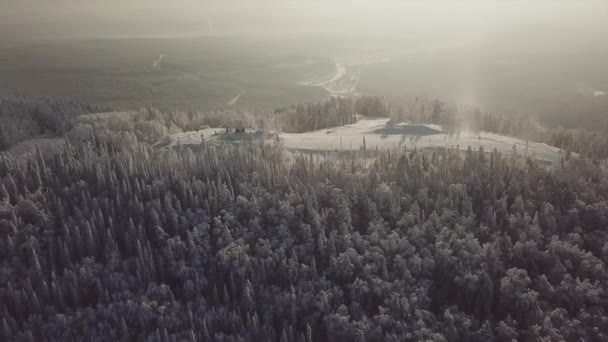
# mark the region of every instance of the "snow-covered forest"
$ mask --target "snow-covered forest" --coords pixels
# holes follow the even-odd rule
[[[179,0],[0,0],[0,342],[71,341],[98,342],[520,342],[608,342],[608,1],[392,0]]]
[[[377,151],[372,161],[354,154],[332,160],[312,155],[291,155],[279,146],[248,145],[212,147],[204,146],[196,153],[189,149],[157,150],[143,143],[111,145],[96,141],[69,144],[54,156],[38,154],[25,163],[3,154],[0,165],[0,288],[1,336],[4,341],[87,340],[214,341],[548,341],[565,340],[603,341],[607,340],[608,184],[606,165],[586,158],[572,158],[553,168],[540,167],[536,162],[484,150]]]

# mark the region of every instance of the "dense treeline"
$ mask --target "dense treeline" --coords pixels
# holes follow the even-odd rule
[[[297,105],[286,108],[278,109],[274,111],[274,122],[276,122],[276,128],[282,131],[298,133],[351,124],[357,122],[357,115],[376,117],[386,117],[388,113],[385,102],[381,97],[368,96],[354,97],[332,97],[327,101],[319,103],[310,103]]]
[[[51,100],[47,99],[41,100],[22,99],[14,100],[0,99],[0,121],[2,124],[0,127],[0,151],[8,150],[12,145],[24,140],[39,136],[50,135],[62,135],[72,128],[72,120],[77,116],[83,114],[110,111],[109,108],[69,101]]]
[[[311,156],[292,156],[273,146],[205,147],[195,154],[189,149],[160,151],[139,144],[122,148],[81,144],[68,146],[56,156],[38,156],[24,164],[4,157],[0,160],[0,303],[2,340],[118,340],[287,341],[511,341],[566,340],[605,341],[608,337],[608,271],[608,182],[606,167],[576,158],[553,170],[495,152],[440,150],[428,154],[416,150],[377,152],[373,160],[355,156],[329,160]]]
[[[273,111],[220,109],[211,111],[192,111],[188,112],[177,110],[163,112],[153,108],[143,108],[137,111],[119,111],[87,104],[52,100],[0,100],[0,120],[4,123],[0,128],[0,150],[6,150],[18,142],[35,137],[69,135],[71,139],[81,140],[89,137],[91,131],[97,131],[108,140],[121,140],[133,134],[141,141],[151,143],[159,142],[169,134],[197,130],[204,127],[257,128],[269,131],[303,132],[355,123],[358,116],[390,118],[390,122],[431,123],[441,125],[445,131],[452,132],[463,130],[486,131],[538,141],[590,157],[604,159],[608,157],[608,140],[605,134],[584,129],[550,129],[542,127],[530,115],[501,115],[481,111],[477,108],[447,104],[440,101],[417,97],[413,99],[362,96],[351,98],[330,97],[326,102],[301,104]]]
[[[548,134],[548,138],[547,139],[549,144],[563,149],[569,151],[574,151],[589,157],[603,159],[608,158],[608,135],[604,132],[598,132],[581,129],[553,129]]]
[[[467,106],[447,104],[440,101],[418,97],[414,98],[386,98],[374,96],[361,96],[348,98],[332,97],[325,102],[300,104],[272,111],[219,109],[211,111],[184,111],[176,110],[163,112],[153,108],[144,108],[137,111],[117,112],[109,108],[67,101],[51,100],[0,100],[0,151],[8,149],[17,143],[34,137],[70,135],[71,140],[89,138],[91,130],[102,132],[101,136],[112,141],[123,140],[134,134],[140,142],[157,143],[169,134],[196,130],[206,126],[233,128],[257,128],[269,131],[303,132],[355,123],[358,116],[373,117],[387,117],[393,122],[430,123],[441,125],[448,132],[463,130],[486,131],[538,141],[589,157],[603,159],[608,157],[608,140],[605,134],[581,128],[575,129],[544,128],[529,115],[503,115],[482,111],[477,108]]]

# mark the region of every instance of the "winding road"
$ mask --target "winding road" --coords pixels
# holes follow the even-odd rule
[[[374,63],[385,63],[391,60],[387,58],[382,59],[369,59],[361,61],[352,61],[350,62],[336,61],[335,65],[336,71],[332,74],[326,75],[313,80],[301,82],[301,84],[305,85],[322,87],[333,96],[346,96],[356,94],[356,89],[360,80],[362,67]]]

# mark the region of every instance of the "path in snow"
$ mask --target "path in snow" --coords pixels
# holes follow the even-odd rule
[[[335,63],[336,71],[332,74],[323,76],[317,79],[301,82],[301,84],[305,85],[322,87],[323,88],[332,95],[350,95],[355,93],[358,84],[360,80],[361,69],[364,65],[368,65],[374,63],[385,63],[391,60],[387,58],[382,59],[377,59],[358,61],[342,62],[338,61]]]
[[[165,56],[165,54],[160,54],[157,60],[153,63],[152,68],[156,68],[160,67],[163,60]]]
[[[355,89],[359,82],[360,76],[359,70],[353,70],[353,66],[348,66],[340,62],[335,63],[336,71],[331,75],[327,75],[315,80],[303,82],[301,84],[305,85],[322,87],[323,88],[332,95],[346,95],[354,93]]]
[[[333,77],[326,81],[322,81],[322,82],[315,84],[318,86],[325,86],[337,81],[344,77],[346,74],[346,67],[341,63],[336,63],[336,69],[335,73]]]
[[[232,106],[236,104],[240,97],[246,93],[247,91],[245,90],[243,91],[242,91],[236,96],[234,98],[227,102],[227,105]]]
[[[323,88],[333,96],[340,96],[357,95],[356,90],[361,78],[361,71],[364,66],[377,63],[388,63],[392,61],[393,57],[383,57],[373,56],[369,55],[359,55],[336,59],[336,71],[333,73],[316,78],[316,79],[299,82],[303,85],[318,86]],[[437,45],[425,45],[412,48],[408,52],[399,54],[400,59],[408,55],[415,56],[415,55],[436,54],[448,51],[466,49],[477,46],[477,40],[473,39],[469,41],[462,41],[451,43],[444,43]]]

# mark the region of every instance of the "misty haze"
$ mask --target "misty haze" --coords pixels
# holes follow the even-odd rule
[[[0,0],[0,341],[14,341],[608,341],[608,2],[555,0],[422,1],[364,0],[106,0]]]

